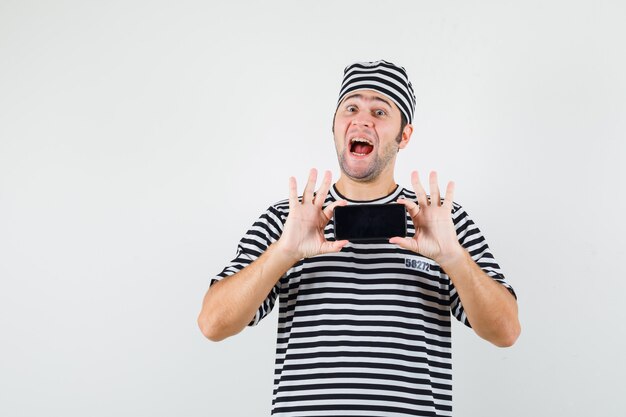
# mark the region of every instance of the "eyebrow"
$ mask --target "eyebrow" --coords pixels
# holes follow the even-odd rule
[[[389,102],[389,101],[386,100],[382,98],[375,96],[373,96],[371,100],[380,101],[388,105],[390,107],[388,108],[393,108]],[[364,95],[356,93],[358,94],[353,94],[345,98],[344,101],[346,101],[353,98],[362,99],[363,99],[363,96]]]

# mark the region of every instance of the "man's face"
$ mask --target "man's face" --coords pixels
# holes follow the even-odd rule
[[[350,92],[340,104],[335,115],[333,131],[338,158],[341,170],[349,177],[357,181],[368,182],[375,180],[385,170],[393,171],[395,160],[398,150],[405,147],[408,142],[412,129],[409,124],[401,132],[401,113],[397,106],[387,97],[377,92],[369,90]]]

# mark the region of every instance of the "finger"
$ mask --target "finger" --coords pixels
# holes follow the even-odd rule
[[[440,195],[440,191],[439,191],[437,175],[436,171],[431,171],[429,178],[429,183],[431,200],[431,204],[437,206],[441,206]]]
[[[339,241],[328,241],[324,242],[321,246],[320,251],[321,254],[334,253],[338,252],[350,241],[346,240],[343,240]]]
[[[297,187],[296,179],[294,177],[290,177],[289,180],[289,207],[291,211],[295,206],[296,206],[298,202]]]
[[[317,170],[314,168],[310,170],[310,172],[309,177],[303,193],[303,198],[302,203],[308,202],[306,203],[314,201],[313,200],[313,193],[314,191],[317,178]]]
[[[348,204],[347,201],[343,200],[339,200],[334,202],[326,207],[323,211],[323,212],[327,219],[327,221],[330,221],[334,214],[334,209],[339,206],[344,206]]]
[[[317,207],[321,208],[325,201],[331,185],[331,181],[332,177],[330,171],[325,171],[323,180],[319,190],[315,195],[314,199],[314,203]]]
[[[428,207],[428,201],[426,197],[426,192],[423,187],[419,179],[419,175],[417,171],[413,171],[411,176],[411,180],[416,197],[419,204],[424,207]]]
[[[447,185],[445,197],[443,204],[443,206],[451,212],[452,211],[454,194],[455,183],[453,181],[449,181]]]
[[[399,246],[404,249],[417,253],[417,245],[416,241],[412,238],[408,237],[397,237],[397,236],[389,239],[389,243],[395,244]]]
[[[410,216],[414,219],[418,214],[420,209],[418,205],[414,202],[410,200],[404,199],[400,199],[396,202],[405,206]]]

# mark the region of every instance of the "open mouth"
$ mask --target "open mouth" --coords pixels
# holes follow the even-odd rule
[[[357,156],[363,156],[367,155],[373,151],[373,144],[370,140],[363,138],[358,137],[350,140],[350,153],[351,153]]]

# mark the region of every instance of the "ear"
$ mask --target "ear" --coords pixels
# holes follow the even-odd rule
[[[402,134],[402,138],[399,144],[399,149],[404,149],[408,144],[410,140],[411,136],[413,132],[413,127],[411,124],[407,124],[404,128]]]

